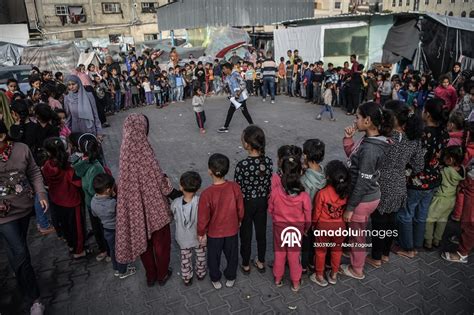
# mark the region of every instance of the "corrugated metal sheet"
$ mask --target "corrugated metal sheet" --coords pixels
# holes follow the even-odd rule
[[[157,12],[158,25],[160,30],[183,29],[183,28],[190,29],[208,26],[249,26],[268,25],[280,21],[305,18],[314,16],[314,0],[178,0],[178,2],[159,8]]]

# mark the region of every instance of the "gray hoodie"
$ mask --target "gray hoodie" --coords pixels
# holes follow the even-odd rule
[[[104,228],[114,230],[116,223],[116,199],[108,196],[100,196],[96,194],[91,201],[91,208],[92,214],[100,219]]]
[[[183,197],[176,198],[171,205],[171,211],[174,217],[176,229],[175,236],[177,242],[181,249],[187,249],[197,247],[199,246],[197,235],[197,216],[198,212],[199,196],[195,195],[190,203],[183,204]]]
[[[361,203],[374,201],[380,199],[381,194],[378,180],[380,176],[380,170],[386,155],[390,148],[390,140],[383,136],[379,136],[375,137],[365,137],[358,148],[350,155],[350,167],[352,192],[347,204],[347,210],[352,211]]]
[[[323,167],[321,165],[321,171],[319,172],[313,170],[309,168],[306,170],[304,174],[301,178],[301,182],[305,189],[305,190],[310,196],[312,204],[314,204],[314,198],[317,192],[326,186],[326,179]]]

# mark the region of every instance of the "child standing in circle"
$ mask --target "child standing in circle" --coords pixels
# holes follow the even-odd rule
[[[205,97],[202,92],[201,88],[197,85],[194,89],[194,92],[192,100],[193,109],[195,113],[197,123],[200,130],[200,133],[206,133],[206,131],[204,125],[206,121],[206,116],[203,107],[205,99]]]
[[[312,218],[314,229],[321,232],[345,230],[345,223],[343,219],[343,213],[346,207],[347,199],[350,193],[350,185],[351,181],[349,171],[341,161],[333,160],[327,164],[326,169],[327,186],[319,191],[314,202],[314,212]],[[342,246],[345,236],[325,236],[321,235],[316,237],[315,257],[315,273],[311,275],[310,280],[323,287],[327,286],[328,282],[335,285],[337,281],[337,273],[339,269],[342,255]],[[331,255],[331,270],[326,273],[327,281],[324,277],[324,273],[326,254],[329,248]]]
[[[243,147],[248,153],[248,157],[238,163],[235,169],[234,176],[235,182],[240,185],[244,199],[244,217],[240,229],[240,238],[241,244],[240,253],[242,257],[242,264],[241,269],[245,275],[250,272],[250,264],[252,233],[254,225],[256,234],[258,257],[253,263],[259,272],[265,272],[266,233],[268,198],[270,190],[273,163],[271,159],[265,155],[265,147],[266,141],[264,132],[259,126],[251,125],[244,130],[241,138]]]
[[[301,236],[307,232],[310,226],[311,220],[311,201],[308,193],[305,192],[300,180],[302,170],[301,161],[294,156],[290,155],[284,157],[281,162],[281,179],[280,183],[272,183],[272,190],[270,194],[268,209],[273,221],[274,257],[273,273],[276,286],[280,288],[283,284],[282,280],[285,270],[285,265],[287,260],[290,270],[291,290],[295,292],[299,291],[301,284],[302,267],[300,261],[300,257],[301,246],[295,246],[298,244],[285,244],[282,238],[285,234],[288,228],[296,229],[299,233],[293,232]]]
[[[346,209],[343,216],[345,222],[349,223],[349,227],[359,235],[350,237],[350,241],[353,245],[350,255],[351,259],[351,265],[341,264],[341,270],[344,275],[361,280],[365,278],[363,271],[366,255],[365,248],[366,238],[362,231],[367,228],[369,217],[379,204],[381,192],[378,182],[380,175],[380,170],[386,154],[390,148],[390,142],[387,137],[391,134],[393,126],[393,118],[390,112],[384,110],[374,102],[367,102],[358,107],[356,114],[355,126],[345,127],[345,136],[343,140],[344,149],[348,157],[351,176],[351,188],[352,192],[348,200]],[[365,132],[364,136],[356,145],[353,140],[356,131]]]
[[[177,242],[180,247],[181,257],[181,273],[184,284],[188,286],[192,284],[193,276],[193,264],[192,262],[193,250],[196,257],[196,271],[198,280],[203,280],[206,274],[206,247],[200,245],[197,236],[197,222],[199,198],[196,194],[200,188],[202,180],[198,173],[189,171],[183,174],[180,179],[180,189],[184,195],[174,200],[171,206],[171,211],[173,214],[176,227],[175,237]]]
[[[333,109],[332,108],[332,101],[333,101],[332,97],[333,83],[331,82],[327,82],[325,86],[325,90],[323,95],[324,101],[324,107],[321,111],[317,116],[316,119],[321,121],[322,117],[322,116],[325,112],[329,112],[331,121],[337,121],[334,117]]]
[[[244,215],[243,197],[239,185],[234,182],[225,180],[225,176],[228,172],[230,163],[228,158],[224,155],[216,153],[210,156],[208,163],[208,172],[212,179],[213,184],[202,192],[199,202],[198,220],[197,233],[199,242],[203,247],[207,241],[208,255],[208,267],[213,287],[217,290],[223,288],[220,280],[222,273],[220,270],[221,254],[224,253],[227,261],[227,265],[224,271],[224,275],[227,280],[226,287],[233,287],[235,282],[238,263],[238,230]]]

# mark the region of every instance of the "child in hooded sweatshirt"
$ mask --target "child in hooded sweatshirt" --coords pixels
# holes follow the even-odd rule
[[[358,230],[360,235],[350,237],[350,242],[356,246],[360,246],[366,243],[365,235],[360,232],[367,228],[368,220],[369,216],[375,211],[380,201],[381,192],[378,182],[380,175],[380,170],[386,154],[390,147],[390,142],[387,137],[390,135],[393,127],[393,119],[390,112],[384,110],[377,104],[373,102],[368,102],[359,106],[356,115],[355,126],[345,127],[345,136],[343,140],[344,149],[349,159],[348,163],[350,168],[351,176],[351,188],[352,192],[348,200],[346,209],[344,213],[344,221],[349,223],[349,227],[353,230]],[[352,247],[350,255],[351,261],[351,265],[341,265],[341,270],[344,275],[360,280],[365,278],[363,271],[366,256],[365,249],[358,247]],[[366,133],[356,145],[352,139],[357,131]]]
[[[220,259],[223,251],[227,261],[227,265],[224,271],[224,275],[227,280],[226,287],[233,287],[235,283],[236,275],[238,264],[238,231],[244,215],[243,195],[238,184],[234,182],[225,180],[225,176],[228,172],[230,162],[228,158],[224,155],[217,153],[210,156],[208,163],[208,172],[212,179],[213,184],[202,192],[199,202],[198,220],[197,233],[199,242],[203,247],[207,241],[208,255],[208,265],[210,277],[213,287],[217,290],[221,289],[222,285],[220,281],[222,274],[220,270]]]
[[[197,233],[198,207],[199,201],[199,196],[195,195],[201,186],[202,180],[199,174],[195,172],[189,171],[181,175],[180,180],[180,190],[183,192],[183,196],[179,197],[172,202],[171,207],[171,211],[173,215],[176,227],[175,238],[180,248],[181,264],[181,275],[185,286],[191,286],[193,278],[193,266],[192,257],[194,251],[195,257],[197,280],[203,280],[206,274],[206,246],[199,244]]]
[[[78,144],[80,152],[75,154],[80,157],[71,164],[77,176],[81,178],[82,182],[82,189],[85,197],[84,201],[86,208],[89,212],[89,215],[93,232],[99,249],[99,253],[96,257],[97,262],[105,259],[109,262],[108,250],[104,236],[103,228],[99,218],[93,215],[91,209],[91,201],[95,193],[93,182],[96,175],[105,173],[104,168],[99,161],[99,144],[96,138],[91,134],[84,134],[78,139]]]
[[[326,180],[324,170],[320,163],[323,161],[325,153],[325,145],[320,139],[308,139],[303,145],[304,174],[302,175],[301,180],[303,186],[309,195],[313,204],[316,195],[326,184]],[[303,236],[301,261],[303,270],[303,274],[307,274],[307,269],[314,269],[314,234],[311,230],[307,236]],[[314,214],[314,207],[311,212]]]
[[[49,188],[49,197],[51,205],[57,215],[59,224],[69,248],[75,259],[83,257],[87,254],[84,249],[85,235],[85,224],[81,209],[81,180],[74,175],[74,171],[69,162],[67,153],[62,139],[57,137],[45,139],[44,148],[48,154],[48,158],[42,167],[42,171],[46,184]]]
[[[99,218],[103,228],[103,236],[107,243],[111,259],[115,277],[119,277],[119,279],[124,279],[136,273],[136,268],[130,265],[118,263],[116,260],[115,252],[116,218],[116,207],[117,203],[116,198],[116,188],[114,179],[111,175],[104,173],[96,175],[93,181],[93,186],[95,194],[91,201],[91,211],[94,216]]]
[[[314,230],[321,233],[329,231],[345,230],[345,223],[342,216],[346,206],[348,196],[350,192],[350,175],[349,171],[342,161],[334,160],[329,162],[326,168],[327,180],[328,185],[319,191],[313,203],[315,209],[313,213],[312,219]],[[310,280],[323,287],[327,286],[328,282],[335,285],[337,281],[337,274],[339,270],[342,253],[342,246],[345,236],[337,236],[321,235],[316,237],[315,258],[316,272],[310,276]],[[331,271],[328,271],[326,275],[327,281],[324,277],[324,273],[327,249],[330,250]]]
[[[442,180],[441,185],[435,193],[430,205],[426,222],[424,238],[424,247],[429,250],[440,245],[447,222],[448,218],[452,211],[455,205],[456,195],[458,184],[465,178],[465,170],[462,164],[464,157],[461,146],[448,146],[443,153],[445,166],[441,171]]]
[[[447,129],[449,133],[449,138],[450,138],[448,143],[447,146],[461,146],[463,142],[464,126],[464,117],[462,113],[453,111],[450,116],[448,121],[447,128]]]
[[[283,284],[282,280],[285,270],[285,265],[288,260],[289,270],[290,268],[291,290],[295,292],[299,291],[301,284],[301,279],[302,269],[299,257],[300,254],[301,236],[307,233],[310,226],[311,218],[311,201],[308,193],[305,192],[300,180],[302,169],[300,159],[292,155],[287,155],[281,161],[281,179],[278,175],[272,177],[272,189],[269,200],[268,211],[272,217],[273,225],[274,251],[274,261],[273,272],[276,286],[280,288]],[[289,237],[290,241],[286,243],[286,238],[282,239],[282,234]],[[298,237],[298,242],[292,242],[296,240],[290,236],[293,235]],[[293,230],[286,230],[289,228],[293,228]],[[296,228],[298,232],[294,231]]]

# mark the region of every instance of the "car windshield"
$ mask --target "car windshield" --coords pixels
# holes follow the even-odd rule
[[[0,72],[0,84],[6,84],[7,80],[11,78],[15,78],[20,83],[28,83],[28,78],[30,74],[30,70],[13,70],[15,71],[10,71]]]

